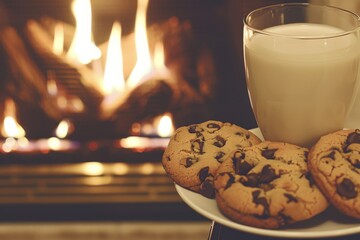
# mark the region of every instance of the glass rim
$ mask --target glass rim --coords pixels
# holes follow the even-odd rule
[[[254,32],[259,33],[264,35],[295,39],[322,39],[335,38],[348,35],[354,33],[360,29],[360,16],[357,14],[349,10],[335,6],[324,5],[320,5],[308,3],[282,3],[278,4],[270,5],[258,8],[248,13],[243,19],[243,23],[246,27]],[[283,8],[288,6],[311,7],[338,10],[351,16],[357,21],[357,25],[350,30],[345,30],[339,33],[325,35],[311,36],[286,35],[286,34],[277,33],[266,31],[250,26],[249,22],[252,14],[268,9],[279,8]]]

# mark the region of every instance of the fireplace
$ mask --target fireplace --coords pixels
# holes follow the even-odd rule
[[[165,175],[161,165],[161,157],[173,128],[210,119],[233,122],[245,128],[252,128],[256,126],[248,99],[243,69],[242,52],[242,15],[254,8],[269,3],[269,1],[203,0],[149,0],[145,13],[147,41],[144,48],[137,46],[137,23],[145,20],[137,18],[140,5],[147,1],[96,1],[91,1],[92,45],[104,56],[82,64],[68,56],[79,23],[71,10],[72,0],[58,1],[28,0],[2,0],[1,5],[1,65],[0,124],[1,128],[0,171],[0,207],[4,213],[0,216],[1,220],[74,219],[202,219],[186,206],[177,195],[169,178]],[[122,70],[116,79],[123,77],[127,80],[119,85],[127,84],[139,60],[149,59],[151,70],[138,74],[138,82],[121,90],[106,92],[105,85],[98,86],[97,77],[104,85],[106,58],[119,49],[119,37],[119,26],[120,22],[122,61],[112,71]],[[160,63],[156,63],[156,48],[160,49]],[[165,133],[161,133],[160,122],[165,122]],[[57,40],[61,42],[61,48],[54,47]],[[115,48],[109,51],[111,42],[115,42]],[[148,56],[136,54],[143,54],[149,48]],[[79,21],[88,18],[82,15]],[[83,5],[80,12],[86,12]],[[141,64],[140,70],[147,69]],[[112,41],[110,35],[116,36]]]

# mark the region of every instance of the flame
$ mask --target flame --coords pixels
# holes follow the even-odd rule
[[[63,53],[64,41],[64,25],[60,22],[55,25],[54,34],[53,48],[53,52],[58,55],[62,54]]]
[[[173,134],[174,130],[174,128],[171,114],[170,113],[166,113],[168,114],[164,114],[160,119],[157,128],[157,134],[161,137],[169,137]]]
[[[89,176],[98,176],[103,174],[105,170],[104,165],[102,163],[98,162],[87,162],[82,164],[83,173]]]
[[[16,109],[14,101],[10,99],[6,99],[5,101],[4,118],[2,131],[2,135],[5,137],[12,138],[21,138],[25,137],[25,131],[16,120]]]
[[[55,131],[55,135],[59,138],[65,138],[71,131],[73,127],[72,122],[71,124],[70,120],[65,119],[60,122]]]
[[[152,62],[149,49],[148,43],[146,23],[146,13],[149,0],[138,0],[138,4],[135,23],[135,40],[136,52],[137,60],[133,70],[128,78],[126,83],[129,88],[132,88],[136,86],[140,83],[144,76],[150,72],[152,68]]]
[[[101,58],[101,53],[100,49],[96,47],[92,40],[92,35],[91,26],[92,20],[91,5],[90,0],[74,0],[72,6],[72,10],[74,14],[76,21],[76,28],[73,41],[71,45],[67,54],[68,58],[75,62],[78,62],[82,64],[87,64],[94,60]]]
[[[158,42],[155,44],[154,55],[154,65],[156,69],[166,69],[165,63],[165,59],[164,46],[162,42]]]
[[[107,53],[105,69],[103,83],[103,92],[107,95],[114,93],[119,93],[123,91],[125,87],[125,83],[123,69],[123,64],[121,44],[121,26],[119,22],[114,22],[111,33],[108,46]]]
[[[46,81],[47,92],[52,96],[56,96],[58,93],[58,89],[56,81],[56,75],[54,71],[49,70],[47,73],[47,83]]]

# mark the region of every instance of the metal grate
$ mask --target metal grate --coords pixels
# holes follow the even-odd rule
[[[177,203],[182,201],[177,194],[173,182],[167,177],[160,163],[143,163],[135,164],[87,162],[85,163],[79,163],[31,165],[9,165],[1,166],[0,171],[0,204],[39,204],[44,203],[48,204],[67,203],[144,203]]]

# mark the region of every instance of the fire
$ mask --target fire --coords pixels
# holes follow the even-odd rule
[[[58,55],[59,55],[63,53],[64,43],[64,25],[60,22],[55,25],[54,34],[53,48],[53,52]]]
[[[148,43],[146,23],[146,14],[149,0],[138,0],[138,4],[135,23],[135,40],[136,52],[137,60],[133,70],[128,78],[126,83],[129,88],[132,88],[138,85],[144,78],[147,74],[151,72],[152,68],[152,62],[149,49]]]
[[[168,113],[162,116],[161,117],[157,126],[157,132],[160,137],[169,137],[173,134],[174,130],[174,128],[171,114]]]
[[[155,46],[154,55],[154,65],[156,69],[166,69],[165,62],[164,46],[162,42],[157,42]]]
[[[71,45],[67,54],[67,57],[73,61],[83,64],[87,64],[94,60],[101,58],[101,52],[99,48],[95,45],[92,39],[92,13],[90,0],[74,0],[72,6],[72,10],[74,14],[76,21],[76,28],[73,41]]]
[[[11,99],[6,99],[5,104],[5,110],[3,125],[2,131],[1,131],[3,136],[9,138],[24,138],[26,133],[25,132],[25,131],[16,120],[16,109],[14,101]]]
[[[56,96],[58,93],[58,89],[55,77],[55,73],[52,71],[48,71],[47,74],[47,83],[46,81],[47,92],[52,96]]]
[[[70,120],[65,119],[60,122],[55,131],[55,135],[59,138],[65,138],[71,131],[73,127],[72,122],[71,124]]]
[[[103,174],[105,170],[104,165],[102,163],[98,162],[87,162],[82,164],[83,172],[85,174],[89,176],[98,176]]]
[[[123,64],[121,44],[121,26],[119,22],[115,22],[113,25],[109,41],[107,53],[105,69],[103,83],[103,92],[107,95],[114,93],[121,93],[125,87],[125,83],[123,69]]]

